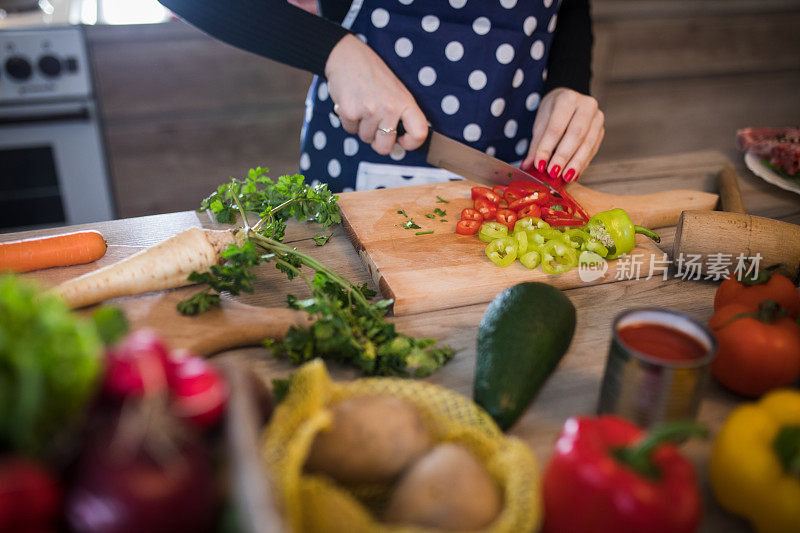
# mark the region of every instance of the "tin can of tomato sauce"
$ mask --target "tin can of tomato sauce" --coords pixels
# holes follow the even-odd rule
[[[716,339],[708,328],[685,314],[673,310],[658,308],[638,308],[625,311],[617,316],[613,324],[612,338],[598,402],[598,414],[615,414],[631,421],[645,429],[663,422],[695,419],[709,378],[711,362],[717,351]]]

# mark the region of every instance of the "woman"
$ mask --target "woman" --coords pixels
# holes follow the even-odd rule
[[[428,122],[437,131],[506,161],[520,162],[523,169],[535,167],[553,177],[574,182],[596,154],[604,134],[603,117],[595,99],[588,95],[592,38],[588,0],[342,0],[319,0],[319,16],[282,0],[242,0],[232,3],[216,0],[161,0],[163,4],[191,23],[225,42],[317,74],[309,92],[301,140],[300,170],[309,177],[326,181],[334,191],[427,183],[454,178],[451,173],[428,166],[422,153],[414,152],[425,139]],[[401,120],[407,133],[397,139],[397,125]]]

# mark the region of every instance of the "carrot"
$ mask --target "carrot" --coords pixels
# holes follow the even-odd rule
[[[65,266],[88,263],[97,260],[105,255],[107,246],[103,237],[98,231],[83,231],[67,234],[19,240],[0,243],[0,271],[8,270],[18,273],[59,266]]]
[[[160,243],[116,263],[67,281],[52,290],[63,298],[71,308],[80,308],[112,298],[191,285],[187,278],[194,271],[203,272],[219,262],[221,252],[235,241],[234,236],[230,231],[217,231],[198,228],[190,228]]]

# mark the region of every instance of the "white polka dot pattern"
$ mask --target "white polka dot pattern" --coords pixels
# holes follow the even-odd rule
[[[528,95],[525,102],[525,106],[528,111],[532,111],[538,108],[540,101],[540,95],[535,92]]]
[[[517,0],[500,0],[500,3],[503,8],[507,9],[511,9],[516,6],[517,2]]]
[[[304,171],[309,170],[310,166],[310,158],[308,153],[304,152],[303,152],[300,157],[300,163],[299,161],[300,169]]]
[[[450,5],[454,8],[458,9],[462,8],[466,5],[467,1],[468,0],[449,0]]]
[[[329,119],[332,127],[334,128],[338,128],[341,126],[341,122],[339,118],[336,114],[331,112],[330,114],[329,112]]]
[[[513,60],[514,56],[514,47],[507,43],[504,43],[499,46],[496,51],[496,58],[498,62],[504,65],[509,63]]]
[[[436,72],[431,66],[426,66],[421,68],[418,74],[418,79],[421,84],[425,86],[429,86],[433,85],[436,81],[437,77]]]
[[[317,131],[314,135],[312,140],[313,146],[318,150],[322,150],[326,145],[327,141],[327,137],[323,131]]]
[[[523,69],[517,69],[512,80],[512,87],[517,88],[521,86],[523,81],[524,81],[524,74],[522,70]]]
[[[531,57],[535,60],[541,60],[544,54],[545,49],[543,41],[539,40],[536,40],[531,47]]]
[[[490,156],[493,157],[496,155],[496,150],[494,146],[490,146],[486,148],[485,153]]]
[[[498,117],[502,114],[505,108],[505,100],[502,98],[496,98],[492,103],[490,107],[490,111],[494,117]]]
[[[423,17],[421,22],[421,26],[423,30],[430,33],[435,32],[439,28],[440,22],[439,18],[434,15],[428,15]]]
[[[483,71],[479,70],[473,70],[470,74],[468,78],[468,83],[471,88],[475,90],[480,90],[484,88],[487,82],[487,76]]]
[[[327,83],[325,82],[321,82],[318,87],[318,98],[322,101],[323,101],[327,100],[329,96],[329,92]]]
[[[395,144],[392,150],[389,155],[392,160],[398,161],[402,160],[405,156],[406,152],[399,144]]]
[[[453,95],[447,95],[442,99],[441,103],[441,107],[444,112],[449,115],[455,114],[458,110],[460,106],[460,103],[457,97]]]
[[[513,138],[517,133],[518,125],[516,120],[511,119],[506,122],[504,129],[504,135],[508,138]]]
[[[520,139],[515,146],[515,153],[519,156],[524,156],[527,152],[529,140],[527,139]]]
[[[491,24],[490,20],[486,17],[479,17],[473,22],[472,27],[474,32],[479,35],[485,35],[489,32],[491,28]]]
[[[556,14],[553,14],[548,25],[548,32],[553,33],[555,29],[556,26],[557,16]]]
[[[355,155],[358,151],[359,146],[358,142],[355,138],[351,137],[346,137],[343,142],[343,151],[346,156],[351,156]]]
[[[410,39],[404,37],[400,37],[395,43],[395,51],[397,55],[404,58],[410,56],[413,50],[413,45]]]
[[[464,139],[470,142],[473,142],[479,140],[481,135],[481,129],[479,125],[474,123],[470,123],[464,128],[463,135]]]
[[[328,173],[331,177],[336,178],[340,176],[341,170],[341,166],[340,162],[336,159],[331,159],[329,162],[327,167]]]
[[[388,11],[382,8],[378,8],[373,10],[371,14],[371,20],[373,25],[378,28],[383,28],[388,24],[390,17]]]
[[[537,19],[533,16],[529,16],[524,20],[523,25],[523,31],[527,36],[531,36],[535,30],[537,26]]]
[[[459,61],[463,57],[464,51],[463,45],[457,41],[452,41],[446,45],[445,50],[445,55],[447,59],[453,62]]]

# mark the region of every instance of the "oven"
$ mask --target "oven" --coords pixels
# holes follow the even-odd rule
[[[44,27],[32,29],[0,31],[0,176],[0,232],[15,229],[85,223],[112,219],[114,211],[91,76],[82,30],[78,27]]]

